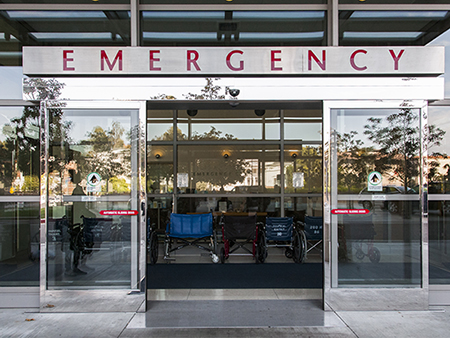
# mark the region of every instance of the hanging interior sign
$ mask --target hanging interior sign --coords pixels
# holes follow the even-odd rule
[[[177,176],[177,182],[178,187],[189,187],[188,180],[189,182],[189,178],[188,173],[178,173]]]
[[[372,171],[368,176],[368,182],[367,180],[368,187],[368,191],[382,191],[382,176],[379,172],[375,171]]]
[[[296,188],[303,188],[304,186],[304,173],[298,172],[294,172],[293,175],[293,187]]]

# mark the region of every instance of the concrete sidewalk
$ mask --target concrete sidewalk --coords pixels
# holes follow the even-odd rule
[[[39,313],[37,309],[0,309],[0,337],[64,337],[68,338],[89,337],[121,337],[172,337],[275,337],[279,338],[290,337],[358,337],[365,338],[402,337],[433,338],[450,337],[450,307],[436,307],[426,311],[353,311],[323,312],[323,316],[331,316],[335,319],[328,321],[324,321],[324,325],[317,326],[273,327],[178,328],[146,328],[145,313],[131,312],[61,313],[56,312],[46,313]]]

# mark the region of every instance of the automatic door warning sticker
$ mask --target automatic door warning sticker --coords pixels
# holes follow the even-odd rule
[[[91,172],[87,177],[87,192],[100,192],[101,190],[101,177],[98,173],[94,172]]]
[[[368,191],[382,191],[382,176],[379,172],[375,171],[372,171],[368,176]]]

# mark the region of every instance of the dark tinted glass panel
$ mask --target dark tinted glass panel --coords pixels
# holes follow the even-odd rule
[[[280,112],[277,110],[242,110],[230,109],[228,110],[182,110],[178,111],[178,140],[214,141],[249,140],[278,140],[280,137]]]
[[[0,125],[2,132],[0,135],[0,156],[1,160],[0,167],[0,195],[10,196],[13,195],[39,195],[39,154],[40,150],[39,137],[39,125],[38,121],[39,113],[39,107],[0,107],[0,112],[2,119]]]
[[[256,46],[277,45],[324,45],[326,41],[326,11],[182,11],[144,11],[142,15],[142,44],[148,46],[154,45],[197,46],[207,46],[252,45]]]
[[[404,5],[413,4],[448,4],[448,0],[372,0],[368,1],[364,0],[339,0],[340,5],[341,4],[360,4],[362,8],[365,4],[406,4]]]
[[[0,11],[0,65],[7,66],[17,66],[22,64],[22,46],[123,46],[130,45],[130,16],[128,11],[96,11]]]
[[[446,30],[443,34],[440,35],[428,44],[428,46],[445,46],[445,71],[444,75],[443,75],[446,80],[444,85],[445,89],[445,95],[444,93],[445,98],[450,98],[450,80],[449,82],[450,76],[450,30]],[[430,118],[434,118],[431,116],[430,114]]]
[[[433,40],[444,31],[448,25],[450,18],[448,11],[339,11],[340,37],[340,45],[346,46],[361,45],[424,45]]]
[[[140,4],[207,4],[211,4],[215,5],[220,4],[225,4],[229,5],[238,4],[325,4],[327,0],[241,0],[237,1],[229,0],[219,0],[221,1],[213,0],[188,0],[190,1],[182,0],[140,0]]]
[[[130,0],[75,0],[0,0],[0,3],[11,4],[21,4],[25,3],[32,4],[130,4]]]
[[[8,202],[4,203],[0,203],[0,286],[39,286],[39,262],[40,258],[39,241],[39,227],[40,223],[39,212],[39,202],[34,203],[26,202]]]

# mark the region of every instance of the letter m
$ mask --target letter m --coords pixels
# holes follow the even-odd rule
[[[118,65],[119,71],[122,71],[123,70],[122,61],[122,50],[119,50],[116,55],[111,65],[111,63],[105,51],[103,50],[101,50],[101,70],[103,71],[105,67],[104,68],[105,60],[109,70],[113,70],[117,61],[118,61]]]

